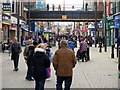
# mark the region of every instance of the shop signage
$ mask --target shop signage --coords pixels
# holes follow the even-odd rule
[[[35,22],[33,20],[31,23],[31,31],[35,31]]]
[[[116,28],[120,28],[120,19],[116,19],[114,22],[115,29]]]
[[[115,20],[120,19],[120,15],[116,15],[115,18]]]
[[[9,12],[10,14],[11,10],[11,6],[10,3],[3,3],[3,12]]]
[[[109,17],[108,16],[108,21],[109,21],[114,19],[113,15]]]
[[[8,23],[10,23],[11,19],[10,21],[10,16],[5,14],[3,14],[2,17],[2,21]]]
[[[17,30],[17,25],[13,24],[10,26],[11,31],[12,30]]]
[[[42,24],[40,24],[40,29],[44,29],[44,25]]]
[[[120,28],[120,14],[118,15],[116,15],[115,18],[114,24],[115,28]]]
[[[21,25],[21,28],[27,31],[28,31],[28,25]]]
[[[103,18],[102,19],[102,23],[108,22],[108,19],[106,18],[107,19]]]
[[[62,20],[66,20],[67,19],[67,15],[62,15]]]

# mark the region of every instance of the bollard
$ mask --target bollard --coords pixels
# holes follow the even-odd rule
[[[2,50],[2,44],[0,44],[0,53]]]
[[[119,47],[118,43],[117,46],[117,56],[118,58]]]
[[[87,55],[86,60],[89,61],[90,61],[90,57],[89,52],[89,50],[90,52],[89,47],[87,47],[87,53],[86,57]]]
[[[102,50],[102,42],[99,43],[99,49],[100,47],[99,51],[101,54]]]
[[[115,45],[113,44],[111,48],[111,58],[114,58],[114,49]]]
[[[60,39],[58,39],[58,49],[60,49]]]

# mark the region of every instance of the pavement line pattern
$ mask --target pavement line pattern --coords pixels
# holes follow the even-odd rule
[[[95,88],[94,84],[92,82],[89,78],[86,72],[85,73],[85,68],[83,71],[82,67],[83,68],[85,67],[82,65],[80,65],[80,67],[85,77],[86,81],[87,80],[90,87],[91,88]]]

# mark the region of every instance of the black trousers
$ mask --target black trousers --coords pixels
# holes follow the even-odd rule
[[[31,64],[27,62],[26,65],[27,63],[28,70],[27,68],[27,73],[26,78],[28,79],[32,79],[33,75],[33,66]]]
[[[81,57],[83,63],[85,59],[86,60],[87,60],[86,57],[86,51],[82,51],[84,52],[81,52]]]
[[[14,69],[18,69],[19,58],[19,54],[14,54],[13,60],[14,64]]]

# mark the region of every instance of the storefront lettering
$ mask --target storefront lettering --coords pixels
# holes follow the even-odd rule
[[[10,17],[5,15],[3,15],[2,20],[4,22],[6,22],[10,23]]]

